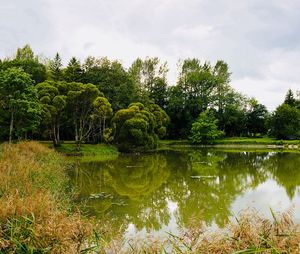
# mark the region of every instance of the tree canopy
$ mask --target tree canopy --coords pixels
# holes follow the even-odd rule
[[[156,57],[137,58],[128,69],[120,61],[90,56],[83,61],[73,56],[64,67],[59,52],[51,59],[42,60],[27,44],[22,48],[18,48],[14,56],[0,60],[0,104],[0,123],[3,130],[0,138],[10,140],[23,138],[52,139],[54,145],[59,145],[62,140],[75,140],[79,149],[81,142],[111,142],[117,144],[121,150],[140,151],[155,148],[158,140],[163,138],[176,139],[187,139],[191,137],[192,142],[209,142],[222,133],[227,136],[244,136],[271,135],[279,139],[286,138],[299,138],[299,113],[300,107],[299,92],[287,91],[283,104],[270,114],[266,107],[253,98],[249,98],[235,90],[230,84],[231,73],[228,64],[221,60],[212,63],[207,61],[203,62],[196,58],[190,58],[179,61],[177,81],[173,85],[168,82],[168,64]]]
[[[217,123],[218,121],[214,116],[208,109],[200,114],[198,118],[192,125],[190,137],[191,142],[194,143],[202,143],[207,144],[220,137],[223,135],[223,132],[218,129]]]
[[[19,137],[25,134],[29,131],[35,130],[38,126],[40,117],[41,109],[40,105],[37,99],[37,91],[34,85],[34,83],[29,74],[18,68],[13,67],[0,72],[0,100],[2,107],[1,116],[0,120],[1,124],[4,128],[1,128],[8,134],[9,142],[11,142],[14,136]]]
[[[153,149],[157,146],[157,140],[158,138],[155,129],[157,126],[156,119],[153,113],[150,112],[148,108],[141,103],[131,103],[127,109],[122,109],[116,112],[115,116],[112,120],[115,130],[115,139],[118,146],[121,151],[142,151],[146,150]]]

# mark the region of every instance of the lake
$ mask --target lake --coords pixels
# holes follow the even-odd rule
[[[279,151],[246,151],[194,148],[182,148],[171,150],[165,150],[138,155],[121,155],[115,160],[103,162],[92,161],[82,163],[78,161],[74,170],[70,173],[72,185],[76,187],[79,192],[79,201],[86,201],[86,213],[101,219],[110,220],[112,229],[117,232],[122,225],[122,234],[127,238],[145,236],[149,233],[154,236],[164,236],[168,233],[179,234],[180,228],[186,227],[192,220],[203,221],[210,227],[222,227],[236,216],[244,209],[255,208],[266,217],[271,218],[270,207],[275,211],[284,211],[292,207],[295,211],[295,220],[300,221],[300,154],[296,153]]]

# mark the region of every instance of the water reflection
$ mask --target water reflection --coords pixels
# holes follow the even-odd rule
[[[80,191],[80,198],[88,201],[88,213],[101,217],[109,218],[112,222],[112,226],[117,228],[121,225],[126,229],[129,225],[137,230],[152,231],[158,231],[167,226],[175,229],[177,225],[185,226],[193,218],[204,220],[211,225],[215,223],[219,226],[223,226],[231,217],[232,213],[239,209],[244,209],[249,200],[261,200],[260,188],[264,188],[265,195],[271,195],[283,187],[288,198],[280,196],[277,202],[283,202],[289,206],[293,198],[297,195],[300,184],[300,155],[295,153],[265,152],[240,152],[222,151],[210,149],[192,149],[180,151],[164,151],[139,156],[129,155],[124,155],[113,161],[104,162],[78,163],[76,170],[71,173],[72,182]],[[265,209],[273,204],[264,201],[252,205]],[[190,176],[200,176],[200,179],[194,179]]]

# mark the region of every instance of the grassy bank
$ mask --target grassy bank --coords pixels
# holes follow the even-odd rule
[[[84,219],[80,213],[73,211],[69,196],[66,194],[67,180],[64,169],[65,165],[63,159],[56,153],[42,145],[36,142],[23,142],[15,145],[3,145],[0,161],[0,253],[78,253],[83,249],[87,239],[91,236],[92,230],[91,225]]]
[[[75,158],[80,157],[81,162],[82,161],[104,161],[116,159],[118,157],[119,153],[116,147],[111,145],[105,144],[82,144],[81,146],[81,150],[79,151],[76,150],[76,146],[74,142],[65,142],[60,145],[60,146],[55,148],[56,151],[71,158]],[[40,142],[43,144],[49,147],[49,148],[53,148],[53,146],[52,142]]]
[[[283,146],[287,147],[290,145],[299,145],[300,147],[300,140],[277,140],[273,138],[265,137],[258,138],[242,137],[230,137],[228,138],[218,139],[213,142],[212,145],[215,146],[263,146],[267,147],[269,145],[279,146]],[[188,142],[188,140],[161,140],[160,142],[160,146],[191,146],[191,143]]]
[[[215,144],[237,144],[244,145],[242,144],[248,145],[246,144],[261,145],[298,145],[300,144],[300,140],[278,140],[274,138],[266,137],[257,138],[241,137],[234,137],[230,138],[227,138],[215,140]]]

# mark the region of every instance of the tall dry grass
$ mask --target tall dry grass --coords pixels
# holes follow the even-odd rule
[[[87,241],[92,233],[92,226],[77,212],[71,211],[71,207],[69,201],[69,197],[66,193],[67,180],[64,169],[64,163],[61,157],[51,150],[36,142],[23,142],[15,145],[4,145],[0,157],[0,253],[77,253],[84,249]]]
[[[275,214],[272,210],[273,219],[266,219],[257,213],[259,212],[250,209],[250,210],[242,212],[235,222],[228,224],[226,228],[212,231],[202,222],[192,221],[191,226],[185,229],[180,236],[169,234],[169,237],[163,241],[159,239],[148,239],[144,241],[136,241],[133,239],[127,249],[121,248],[117,249],[112,253],[131,253],[138,254],[147,253],[204,254],[248,254],[252,253],[273,254],[296,254],[300,253],[300,229],[299,225],[294,223],[292,217],[292,210],[279,214]]]

